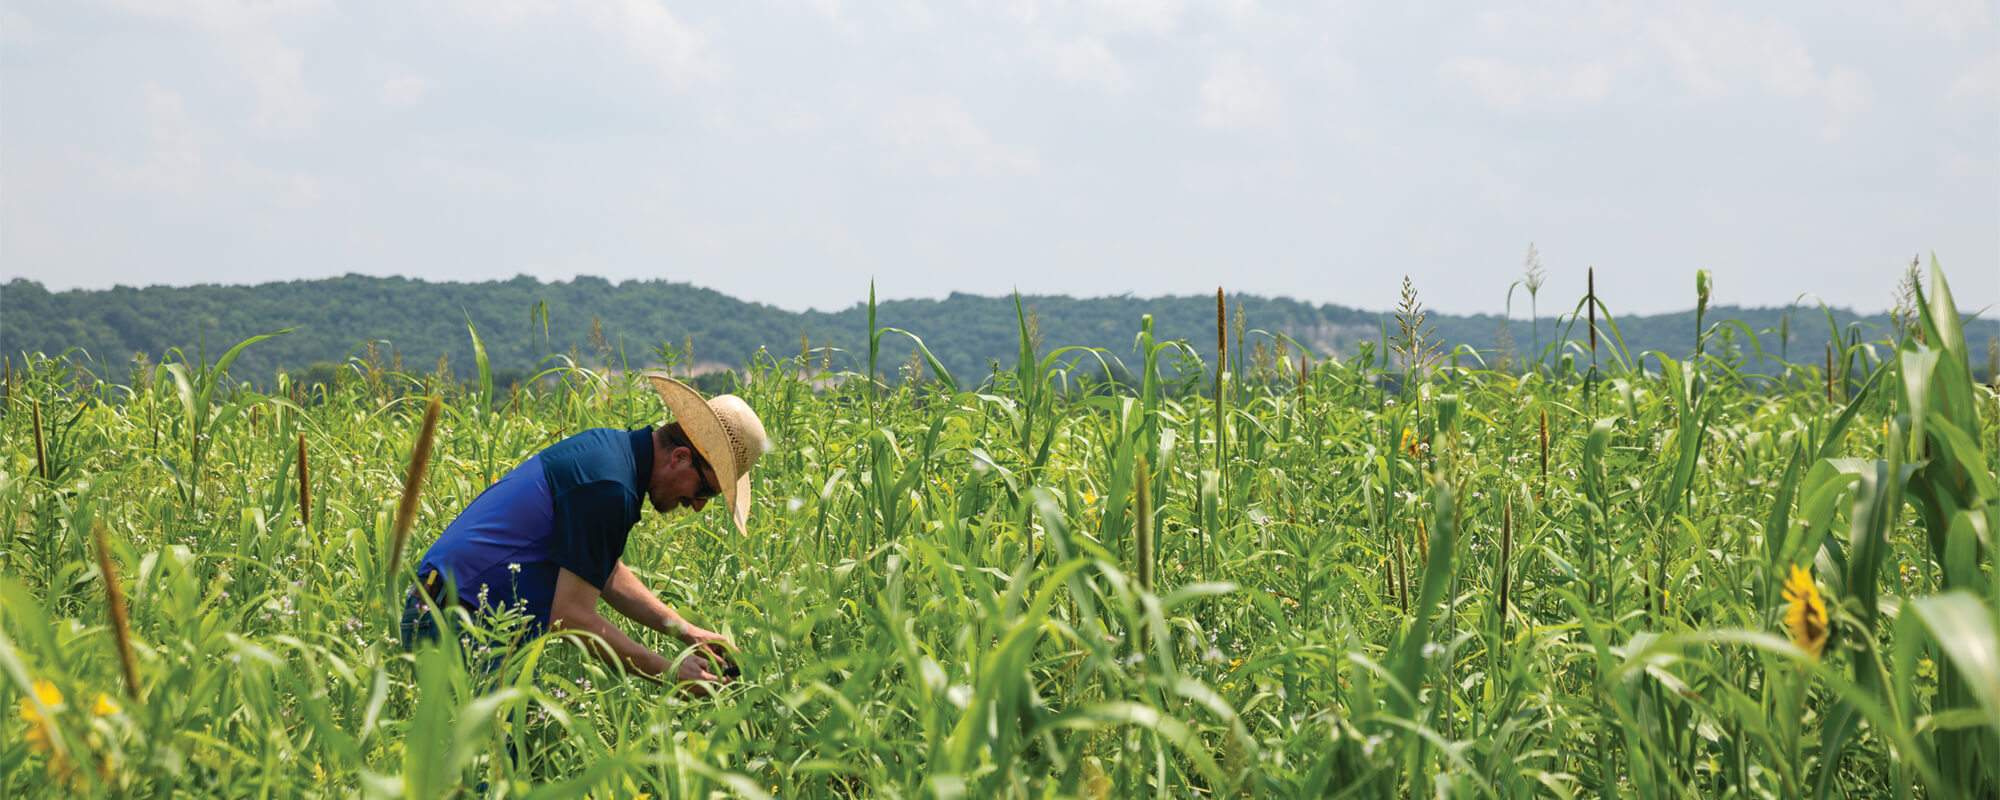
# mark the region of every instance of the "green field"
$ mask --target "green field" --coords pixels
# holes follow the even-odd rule
[[[1020,357],[993,374],[954,376],[910,353],[911,336],[879,328],[866,351],[759,360],[741,389],[780,446],[760,462],[748,538],[715,513],[642,520],[624,560],[693,621],[734,637],[745,676],[708,701],[609,672],[571,639],[475,642],[508,656],[496,689],[446,649],[404,655],[394,637],[407,575],[391,574],[399,499],[430,396],[443,402],[401,569],[496,476],[569,432],[659,422],[659,401],[636,377],[569,361],[516,391],[354,363],[336,383],[302,391],[286,376],[224,376],[231,358],[172,353],[112,385],[47,358],[13,359],[0,448],[0,515],[7,537],[0,575],[0,796],[250,797],[503,795],[513,797],[1994,797],[2000,790],[2000,579],[1992,549],[2000,521],[2000,399],[1972,379],[1958,312],[1934,266],[1923,305],[1908,329],[1752,382],[1729,350],[1682,360],[1624,352],[1608,334],[1542,375],[1460,369],[1430,356],[1421,322],[1391,337],[1398,351],[1311,362],[1202,358],[1134,318],[1129,385],[1093,384],[1106,353],[1038,345],[1022,314]],[[1695,352],[1729,321],[1699,317],[1685,344]]]

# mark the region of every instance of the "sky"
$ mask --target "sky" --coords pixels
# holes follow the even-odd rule
[[[865,298],[871,278],[884,298],[1007,293],[1156,296],[1229,290],[1381,310],[1394,306],[1405,275],[1434,311],[1502,312],[1532,242],[1545,272],[1541,309],[1572,307],[1594,265],[1599,298],[1618,315],[1689,309],[1698,268],[1712,272],[1717,304],[1785,305],[1802,296],[1868,312],[1887,309],[1912,258],[1937,256],[1966,312],[2000,302],[2000,2],[1350,3],[1147,0],[657,2],[653,0],[0,0],[0,283],[22,277],[55,289],[263,282],[359,273],[455,281],[599,277],[683,281],[792,310],[846,308]]]

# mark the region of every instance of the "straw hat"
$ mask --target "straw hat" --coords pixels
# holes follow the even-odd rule
[[[749,472],[758,459],[771,445],[760,419],[742,398],[732,395],[721,395],[705,401],[697,391],[662,372],[647,372],[646,375],[694,447],[714,471],[731,518],[738,530],[745,533],[751,495]]]

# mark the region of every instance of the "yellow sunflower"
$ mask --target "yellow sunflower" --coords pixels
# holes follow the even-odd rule
[[[1794,643],[1817,659],[1821,654],[1828,638],[1829,628],[1826,608],[1810,573],[1794,563],[1782,594],[1787,604],[1785,621]]]

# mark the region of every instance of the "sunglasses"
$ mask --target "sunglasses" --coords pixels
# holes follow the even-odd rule
[[[694,454],[694,464],[699,482],[698,490],[693,499],[704,501],[719,496],[720,492],[719,487],[712,487],[707,476],[713,470],[693,447],[689,447],[690,452]]]
[[[707,475],[714,471],[697,448],[690,443],[668,434],[668,440],[678,446],[687,448],[691,455],[699,484],[693,499],[699,501],[703,501],[714,498],[720,495],[720,488],[711,485]]]

